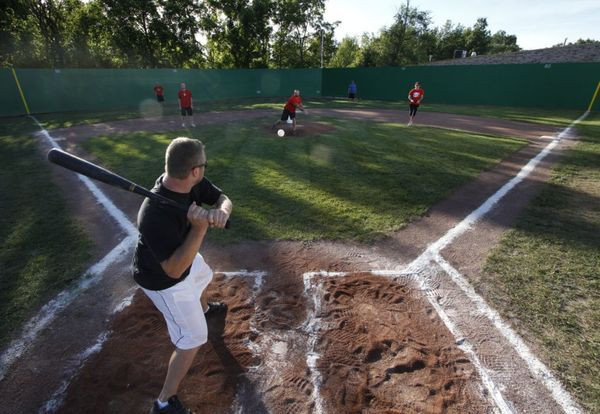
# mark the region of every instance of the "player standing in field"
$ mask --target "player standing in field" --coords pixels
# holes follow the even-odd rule
[[[226,304],[218,302],[207,302],[205,292],[213,277],[213,272],[199,252],[209,227],[224,228],[233,208],[232,202],[221,190],[205,177],[207,161],[204,145],[200,141],[184,137],[180,137],[173,140],[167,148],[165,156],[165,171],[156,181],[152,191],[179,203],[189,206],[187,213],[147,198],[143,202],[138,213],[139,237],[134,257],[133,270],[134,279],[162,314],[166,322],[170,338],[175,348],[168,363],[167,373],[162,389],[153,404],[150,414],[191,414],[190,410],[184,407],[177,395],[179,385],[187,373],[201,345],[207,342],[208,331],[206,317],[226,311]]]
[[[424,96],[424,91],[421,87],[420,82],[416,82],[413,89],[410,90],[408,94],[409,108],[410,112],[409,113],[409,121],[407,125],[411,127],[418,108]]]
[[[182,127],[185,127],[185,120],[186,114],[192,118],[190,123],[191,127],[195,127],[193,115],[193,109],[192,92],[186,88],[186,83],[181,83],[178,93],[179,107],[181,112],[182,122]]]
[[[352,80],[348,87],[348,98],[353,101],[355,100],[357,92],[357,86],[354,80]]]
[[[286,122],[289,118],[293,121],[292,135],[294,135],[296,127],[296,109],[299,109],[305,113],[307,113],[302,105],[302,101],[299,90],[293,90],[293,95],[289,98],[284,107],[280,120],[279,120],[273,124],[272,129],[279,125],[283,122]]]
[[[157,83],[153,88],[156,96],[157,101],[160,103],[164,102],[164,89],[161,85]]]

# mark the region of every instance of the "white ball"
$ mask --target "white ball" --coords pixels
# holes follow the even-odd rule
[[[279,129],[277,132],[278,136],[280,137],[284,137],[285,135],[285,131],[283,129]]]

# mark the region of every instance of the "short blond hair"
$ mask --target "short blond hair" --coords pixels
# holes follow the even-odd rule
[[[204,145],[200,140],[183,137],[179,137],[174,139],[173,139],[167,148],[165,155],[165,170],[169,176],[180,179],[186,179],[193,167],[203,162],[204,154]]]

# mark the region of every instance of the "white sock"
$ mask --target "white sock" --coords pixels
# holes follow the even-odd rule
[[[168,402],[163,402],[159,399],[155,400],[157,401],[159,408],[160,409],[161,409],[167,406],[168,404]]]

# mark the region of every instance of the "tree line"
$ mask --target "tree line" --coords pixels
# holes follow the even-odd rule
[[[411,7],[409,0],[399,8],[392,24],[376,33],[366,34],[359,38],[348,37],[338,42],[335,38],[335,31],[340,22],[327,22],[324,17],[325,0],[25,0],[3,0],[0,6],[0,66],[74,68],[294,68],[341,67],[407,65],[452,58],[455,50],[475,51],[478,55],[520,50],[516,37],[501,30],[493,34],[489,31],[486,18],[479,18],[471,28],[448,21],[441,27],[432,27],[431,12]]]

